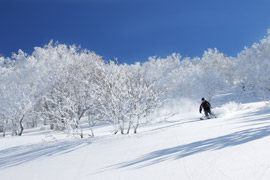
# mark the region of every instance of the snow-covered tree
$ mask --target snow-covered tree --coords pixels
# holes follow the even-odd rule
[[[12,135],[22,135],[24,129],[24,125],[23,123],[25,115],[30,111],[35,100],[35,95],[37,88],[35,82],[35,69],[32,62],[25,53],[20,50],[18,54],[14,54],[12,58],[13,58],[13,63],[9,63],[11,71],[6,77],[2,79],[1,93],[0,94],[2,111],[1,111],[4,121],[8,122],[9,121],[11,122],[13,131]],[[19,126],[20,131],[17,132]],[[21,78],[24,77],[24,79]],[[6,124],[8,123],[3,123]]]
[[[238,61],[236,74],[237,74],[236,80],[237,79],[238,80],[238,84],[242,86],[245,90],[251,90],[257,93],[257,94],[261,94],[264,95],[268,100],[270,96],[270,75],[269,71],[270,67],[270,35],[268,35],[258,43],[253,44],[251,48],[247,48],[238,54],[237,61]]]
[[[49,75],[53,81],[47,88],[47,92],[43,96],[43,101],[41,101],[42,105],[40,106],[42,110],[40,114],[51,123],[52,127],[58,129],[62,130],[66,130],[79,131],[80,136],[83,137],[83,132],[81,126],[81,118],[85,115],[86,111],[90,109],[93,105],[95,100],[95,88],[94,84],[95,72],[98,66],[102,66],[104,63],[100,56],[85,50],[80,52],[74,47],[66,48],[68,47],[64,46],[60,49],[64,50],[60,53],[57,46],[54,51],[58,52],[58,59],[62,58],[62,62],[59,62],[60,69],[53,72]]]
[[[132,72],[126,82],[126,88],[127,94],[126,92],[127,109],[125,118],[127,119],[129,123],[127,132],[128,134],[130,129],[133,125],[134,129],[134,133],[136,133],[139,126],[141,122],[140,121],[162,105],[162,101],[160,97],[164,92],[165,94],[166,89],[164,88],[161,89],[155,88],[155,83],[157,82],[152,80],[147,79],[145,70],[141,67],[139,63],[136,63],[132,68]]]

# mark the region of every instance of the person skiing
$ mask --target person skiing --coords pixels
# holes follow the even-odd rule
[[[209,115],[212,115],[211,108],[211,104],[203,98],[201,100],[202,102],[199,109],[200,114],[203,108],[205,116],[209,117]]]

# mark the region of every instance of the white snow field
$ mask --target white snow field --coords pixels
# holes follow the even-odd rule
[[[211,102],[218,119],[199,120],[200,116],[198,110],[199,106],[193,109],[192,115],[181,113],[175,115],[165,122],[140,127],[137,134],[121,135],[112,135],[112,126],[99,126],[94,129],[96,135],[94,138],[72,139],[60,134],[51,134],[45,130],[36,129],[26,130],[22,137],[10,137],[0,138],[0,180],[109,180],[233,180],[270,180],[270,108],[263,100],[255,99],[236,98],[228,94],[217,95]]]

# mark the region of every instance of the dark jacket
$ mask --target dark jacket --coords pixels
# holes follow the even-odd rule
[[[210,112],[211,110],[211,104],[207,101],[205,100],[201,103],[200,108],[199,110],[201,114],[202,109],[205,111]]]

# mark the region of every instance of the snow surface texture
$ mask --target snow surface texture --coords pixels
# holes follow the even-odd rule
[[[17,179],[24,180],[60,180],[86,180],[90,179],[99,180],[146,180],[153,179],[168,180],[172,179],[191,180],[270,180],[270,109],[265,102],[255,98],[251,99],[236,99],[232,102],[233,96],[221,94],[212,99],[213,110],[219,118],[201,121],[197,106],[191,104],[195,103],[190,101],[190,106],[194,112],[193,116],[176,110],[175,106],[175,114],[165,122],[145,126],[140,128],[138,134],[122,135],[111,135],[113,130],[112,126],[95,126],[95,138],[72,139],[63,134],[50,134],[48,130],[39,128],[27,130],[21,138],[17,136],[0,138],[0,177],[4,180],[13,180]]]

